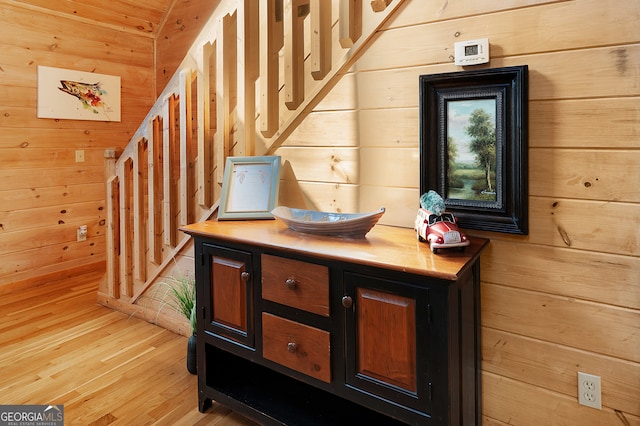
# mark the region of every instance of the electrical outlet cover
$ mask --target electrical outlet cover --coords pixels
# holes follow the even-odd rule
[[[601,396],[601,377],[585,373],[578,372],[578,399],[580,404],[597,409],[602,409]]]

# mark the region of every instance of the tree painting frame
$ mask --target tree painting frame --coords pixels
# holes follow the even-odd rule
[[[447,210],[455,214],[462,228],[526,235],[528,231],[528,66],[511,67],[465,71],[420,76],[420,194],[433,189],[442,196]]]

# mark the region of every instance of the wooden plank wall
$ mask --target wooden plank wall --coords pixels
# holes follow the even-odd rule
[[[186,52],[199,34],[220,2],[220,0],[192,0],[188,1],[171,1],[171,8],[166,14],[165,20],[161,24],[156,37],[156,48],[155,57],[156,61],[155,80],[156,96],[162,92],[184,58]]]
[[[91,11],[89,6],[75,3],[53,14],[40,7],[37,0],[23,3],[0,0],[0,136],[0,294],[16,286],[33,285],[75,270],[103,267],[105,258],[104,164],[103,153],[105,148],[124,148],[129,141],[180,62],[219,1],[195,0],[188,2],[171,2],[171,10],[164,10],[150,1],[145,5],[149,10],[148,21],[132,22],[133,17],[122,14],[122,25],[112,24],[126,5]],[[122,121],[118,123],[87,121],[36,119],[37,93],[36,81],[38,65],[120,76],[122,87]],[[88,224],[88,240],[76,243],[76,228]],[[75,163],[75,150],[84,150],[84,163]],[[160,27],[155,27],[151,22],[160,21]],[[103,22],[101,13],[108,14]]]
[[[492,240],[482,262],[483,424],[640,424],[640,193],[637,188],[640,181],[640,4],[626,0],[489,0],[480,2],[408,0],[373,45],[277,152],[285,162],[281,192],[282,204],[346,212],[388,208],[382,223],[411,227],[419,194],[418,75],[459,70],[450,59],[454,42],[489,36],[493,67],[528,64],[530,69],[529,140],[530,234],[525,237],[475,232]],[[104,200],[103,149],[127,142],[153,103],[153,41],[150,36],[129,34],[19,8],[12,2],[0,0],[0,210],[0,285],[50,274],[59,274],[104,261],[104,240],[101,236]],[[54,66],[123,76],[123,123],[108,123],[36,119],[36,65]],[[602,376],[603,411],[577,405],[577,370]],[[81,224],[90,225],[87,243],[75,243],[76,229]],[[74,163],[75,149],[85,149],[85,163]],[[193,259],[178,260],[187,269]]]
[[[353,68],[276,153],[285,161],[281,199],[283,204],[334,211],[373,211],[382,205],[388,208],[380,223],[411,227],[419,197],[419,150],[418,75],[458,71],[451,58],[454,42],[489,37],[491,45],[491,68],[528,64],[530,72],[529,135],[529,174],[530,234],[526,236],[474,232],[492,240],[482,260],[482,400],[485,425],[515,425],[640,424],[640,159],[640,2],[623,0],[572,0],[568,1],[494,0],[479,2],[409,0]],[[599,375],[602,379],[602,411],[577,405],[577,371]]]
[[[103,151],[109,147],[124,147],[153,103],[153,57],[154,41],[151,34],[143,32],[133,33],[62,15],[50,15],[37,8],[25,8],[13,2],[0,0],[0,142],[0,292],[9,288],[8,284],[37,283],[53,276],[62,276],[80,268],[104,268],[105,252],[104,230],[106,214],[104,210],[105,188]],[[37,119],[37,69],[40,65],[120,76],[122,88],[122,122],[113,122]],[[83,242],[76,242],[76,230],[81,225],[88,225],[88,239]],[[85,162],[75,162],[75,150],[84,150]]]

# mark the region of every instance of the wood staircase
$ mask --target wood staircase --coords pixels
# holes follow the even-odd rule
[[[277,149],[350,68],[384,23],[404,1],[397,0],[221,0],[206,26],[124,150],[118,152],[114,149],[105,151],[107,228],[107,273],[99,288],[98,302],[139,316],[184,334],[190,333],[170,320],[163,322],[156,306],[143,306],[138,302],[187,246],[190,238],[178,230],[178,226],[211,218],[218,206],[225,161],[228,156],[277,155]]]

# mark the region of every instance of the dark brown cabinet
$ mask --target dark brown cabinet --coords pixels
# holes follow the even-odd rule
[[[480,424],[479,313],[479,254],[487,240],[476,239],[465,252],[455,251],[434,255],[425,244],[417,242],[411,230],[377,226],[362,240],[347,240],[295,233],[274,221],[250,221],[242,222],[205,222],[181,228],[195,238],[198,321],[198,390],[200,411],[206,410],[214,400],[264,424],[309,425],[362,424],[422,424],[427,425]]]
[[[345,296],[352,299],[346,308],[346,337],[345,341],[347,358],[346,382],[353,388],[391,400],[426,413],[431,413],[428,391],[431,378],[427,362],[418,362],[426,359],[429,339],[429,328],[428,314],[429,306],[428,289],[414,288],[406,282],[396,282],[366,275],[345,273]]]
[[[201,314],[197,322],[203,324],[204,331],[213,333],[239,342],[251,347],[254,345],[253,298],[254,288],[254,276],[252,266],[252,256],[250,252],[229,249],[206,243],[200,246],[202,263],[198,276],[208,276],[207,282],[198,281],[197,293],[201,296],[197,301]]]

